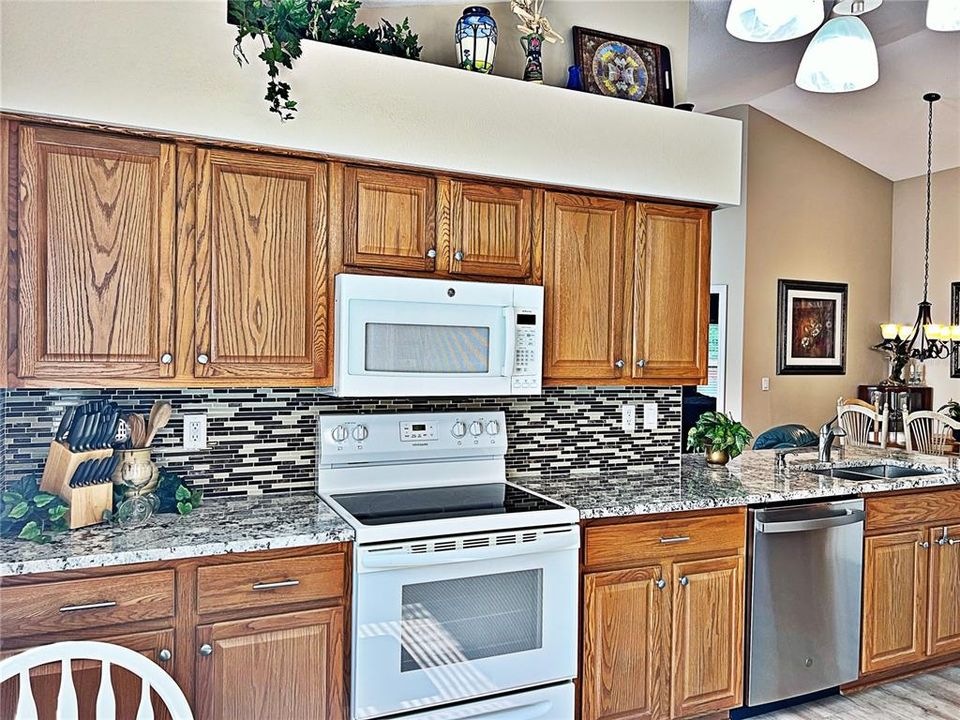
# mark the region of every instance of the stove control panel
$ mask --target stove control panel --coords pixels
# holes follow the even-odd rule
[[[463,412],[348,415],[344,414],[319,415],[318,427],[319,465],[323,466],[358,463],[418,462],[422,460],[451,459],[467,459],[479,457],[501,457],[506,454],[507,442],[504,413],[496,411],[468,411]]]

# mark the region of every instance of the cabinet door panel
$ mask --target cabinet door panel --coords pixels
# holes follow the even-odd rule
[[[196,708],[198,720],[257,720],[261,718],[337,720],[344,717],[343,650],[343,610],[337,607],[204,625],[197,627],[197,648],[209,643],[213,651],[207,656],[198,655],[196,666],[197,690]]]
[[[864,674],[923,660],[925,650],[924,631],[926,617],[928,558],[929,551],[921,546],[927,539],[927,533],[918,530],[865,538],[861,673]]]
[[[940,655],[960,651],[960,525],[932,528],[928,540],[931,544],[931,560],[930,567],[928,644],[927,651],[929,655]],[[951,540],[958,544],[950,544]]]
[[[668,678],[669,591],[657,585],[662,576],[661,566],[657,565],[638,569],[589,574],[584,577],[582,704],[582,720],[626,719],[635,720],[665,717]]]
[[[173,375],[173,364],[161,362],[162,355],[174,352],[174,289],[175,152],[172,144],[26,125],[20,129],[18,232],[19,275],[18,375],[25,378],[80,379],[91,377],[162,378]]]
[[[709,316],[709,267],[710,245],[709,210],[701,209],[641,204],[638,208],[634,259],[635,271],[633,375],[638,378],[679,379],[705,379],[707,372],[707,335]]]
[[[325,222],[325,165],[314,161],[201,148],[198,154],[196,272],[196,375],[200,377],[273,378],[324,378],[327,374],[326,348],[329,282]]]
[[[452,181],[451,238],[450,273],[520,279],[529,277],[531,273],[533,191],[509,186]],[[457,251],[462,254],[463,260],[457,260]]]
[[[740,555],[722,558],[678,563],[673,566],[674,597],[672,654],[673,658],[672,697],[672,718],[689,717],[736,707],[742,702],[743,662],[743,598],[744,592],[743,559]]]
[[[624,228],[625,206],[623,202],[610,199],[559,193],[547,193],[545,199],[545,237],[544,262],[545,319],[544,379],[618,379],[624,372],[617,365],[623,354],[624,305]]]
[[[123,646],[141,653],[170,673],[172,669],[172,660],[160,660],[160,650],[173,651],[174,632],[170,629],[97,639],[104,642]],[[55,720],[62,666],[58,663],[39,667],[31,671],[31,687],[37,707],[39,720]],[[73,680],[77,695],[79,720],[95,720],[95,705],[101,678],[101,664],[93,661],[74,661],[72,665]],[[134,718],[140,701],[141,683],[139,678],[126,670],[113,666],[111,670],[118,718]],[[17,680],[13,679],[3,684],[0,693],[0,720],[13,720],[19,691]],[[169,720],[169,713],[154,692],[153,704],[156,720]],[[19,652],[15,650],[3,653],[0,657],[8,657]]]
[[[344,243],[343,254],[345,266],[403,271],[434,271],[435,259],[428,256],[430,250],[436,250],[435,193],[435,180],[429,176],[352,167],[344,169],[343,201]]]

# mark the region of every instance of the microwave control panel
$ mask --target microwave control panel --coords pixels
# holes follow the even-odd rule
[[[542,364],[542,327],[540,323],[541,319],[535,311],[523,309],[517,309],[516,314],[515,357],[512,382],[513,391],[537,393],[541,390],[540,371]]]

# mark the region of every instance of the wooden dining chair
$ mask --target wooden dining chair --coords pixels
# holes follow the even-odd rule
[[[878,445],[882,448],[886,447],[888,439],[889,415],[889,408],[885,405],[881,411],[874,405],[858,399],[845,399],[841,397],[837,402],[837,420],[840,427],[845,431],[846,435],[840,438],[842,446],[857,446]]]
[[[922,410],[910,413],[904,406],[903,413],[904,432],[907,450],[917,452],[934,455],[945,455],[952,446],[952,431],[960,429],[960,421],[953,419],[946,414],[928,410]]]
[[[117,720],[116,701],[112,683],[111,666],[120,667],[141,678],[141,694],[135,720],[153,720],[154,714],[151,698],[151,690],[159,697],[173,720],[193,720],[192,712],[180,687],[161,667],[139,653],[115,644],[91,641],[74,641],[54,643],[29,649],[0,661],[0,684],[17,676],[19,684],[19,695],[14,720],[37,720],[38,713],[30,682],[30,670],[53,663],[61,663],[60,686],[57,701],[57,720],[78,720],[78,701],[71,668],[73,660],[92,660],[101,662],[101,677],[95,705],[96,720]]]

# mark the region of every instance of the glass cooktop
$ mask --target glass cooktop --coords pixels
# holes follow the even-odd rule
[[[535,495],[520,488],[504,483],[490,483],[471,485],[435,487],[388,491],[336,494],[331,497],[362,524],[371,526],[455,518],[563,509],[561,505]]]

